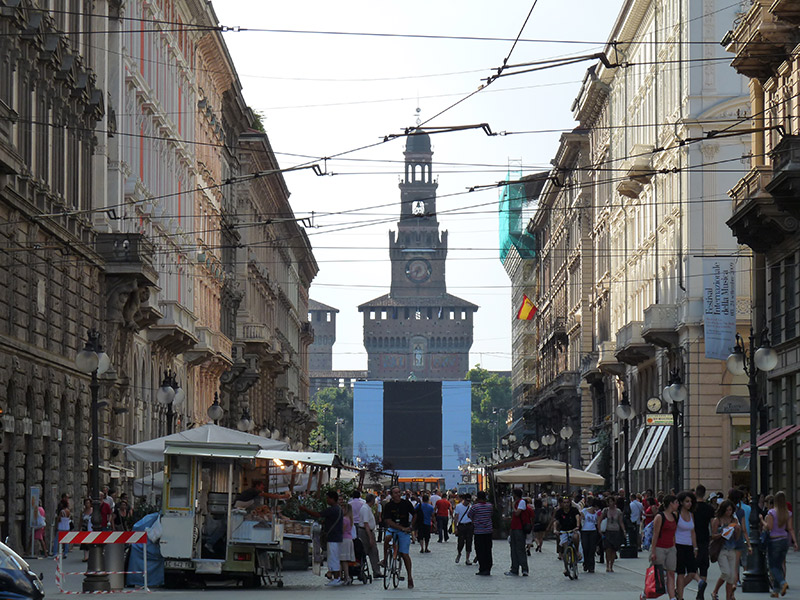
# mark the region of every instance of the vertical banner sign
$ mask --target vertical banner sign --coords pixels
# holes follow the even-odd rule
[[[711,359],[726,360],[735,344],[736,324],[736,297],[735,274],[736,260],[727,259],[703,258],[704,315],[705,357]]]

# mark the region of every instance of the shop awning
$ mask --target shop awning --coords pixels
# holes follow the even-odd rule
[[[634,457],[639,447],[639,445],[644,436],[645,432],[649,428],[643,425],[638,430],[635,437],[628,450],[628,462],[631,466],[633,471],[635,468],[635,461]],[[619,467],[623,473],[626,469],[624,459]]]
[[[587,472],[597,474],[597,470],[602,451],[596,453],[587,466],[584,470]]]
[[[651,426],[647,428],[647,435],[643,446],[631,470],[646,470],[652,468],[658,456],[669,433],[671,426]]]
[[[757,447],[760,456],[767,456],[770,449],[800,432],[800,424],[788,425],[772,429],[757,436]],[[750,442],[748,441],[740,446],[729,454],[732,460],[737,460],[743,455],[749,454],[750,450]]]

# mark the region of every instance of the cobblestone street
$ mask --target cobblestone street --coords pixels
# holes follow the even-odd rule
[[[284,589],[268,588],[252,590],[214,585],[202,590],[170,590],[156,589],[146,597],[153,600],[170,599],[175,600],[202,597],[216,598],[224,594],[247,600],[251,598],[263,598],[266,593],[292,598],[308,598],[311,594],[321,598],[340,596],[354,597],[421,598],[463,598],[493,596],[514,596],[521,593],[534,598],[552,598],[568,594],[572,598],[603,600],[637,599],[642,588],[647,562],[645,554],[641,553],[637,559],[618,560],[614,573],[606,573],[603,565],[597,565],[597,572],[593,574],[581,573],[578,581],[569,581],[562,573],[561,563],[556,560],[553,542],[547,542],[541,555],[535,553],[529,558],[530,576],[526,578],[506,576],[502,573],[509,567],[508,543],[496,540],[493,553],[495,564],[491,577],[475,577],[476,567],[455,563],[455,542],[452,538],[449,543],[431,543],[431,554],[419,554],[417,546],[411,546],[415,585],[415,590],[408,590],[403,581],[397,590],[384,590],[381,580],[365,586],[359,583],[343,588],[329,588],[324,586],[326,579],[312,575],[311,570],[302,572],[292,571],[284,573]],[[55,563],[51,560],[31,561],[35,571],[44,572],[47,597],[60,596],[54,582]],[[786,598],[792,598],[800,587],[800,554],[791,551],[788,557],[788,579],[791,588]],[[65,562],[65,570],[77,571],[84,567],[79,552],[72,552]],[[80,590],[81,579],[78,575],[66,578],[66,590]],[[745,594],[739,589],[736,594],[739,599],[766,600],[769,594]],[[687,600],[694,600],[697,586],[691,586],[685,596]],[[718,573],[718,566],[712,565],[710,576],[713,580]],[[710,589],[705,598],[710,599]]]

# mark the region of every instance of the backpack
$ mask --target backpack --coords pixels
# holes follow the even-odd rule
[[[644,528],[643,533],[642,546],[643,550],[649,550],[652,542],[654,526],[654,519]]]

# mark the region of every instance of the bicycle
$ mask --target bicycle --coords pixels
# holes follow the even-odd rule
[[[385,565],[383,575],[383,581],[384,589],[388,589],[391,581],[393,588],[397,588],[401,579],[402,559],[399,554],[398,547],[398,539],[397,532],[387,530],[387,545],[384,556],[385,560]]]
[[[568,532],[561,532],[562,559],[564,563],[565,569],[564,574],[571,580],[578,580],[578,551],[573,539],[573,534],[579,530],[575,529]]]

